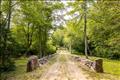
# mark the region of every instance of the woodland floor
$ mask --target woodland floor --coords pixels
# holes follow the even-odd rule
[[[58,53],[56,54],[55,55],[55,56],[48,61],[49,62],[45,64],[36,70],[32,72],[28,73],[27,74],[24,70],[24,73],[18,76],[19,75],[16,75],[9,77],[5,80],[120,80],[120,77],[105,73],[98,73],[82,68],[84,67],[80,65],[80,63],[75,61],[71,59],[71,56],[75,56],[74,55],[69,53],[68,51],[64,50],[60,50],[56,52]],[[22,72],[22,69],[21,70]]]

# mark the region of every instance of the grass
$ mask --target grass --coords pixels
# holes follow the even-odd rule
[[[97,59],[103,59],[103,64],[104,72],[108,74],[111,74],[120,76],[120,60],[112,60],[105,58],[95,57],[89,56],[89,59],[93,60],[93,61]],[[84,55],[80,55],[80,56],[85,58],[85,56]]]
[[[117,80],[120,79],[120,61],[119,60],[110,60],[110,59],[106,59],[106,58],[100,58],[100,57],[92,57],[92,56],[89,56],[89,58],[90,60],[93,60],[93,61],[97,59],[103,59],[103,69],[104,69],[104,73],[97,73],[92,71],[88,71],[86,70],[86,72],[91,76],[95,78],[95,80],[100,80],[100,79],[103,79],[104,80],[103,78],[105,78],[105,80],[109,79],[108,80]],[[81,57],[85,58],[85,56],[84,55],[79,55]],[[77,54],[78,55],[78,54]]]
[[[22,58],[24,57],[20,58],[15,61],[15,65],[16,67],[15,71],[5,72],[2,74],[2,78],[5,79],[10,78],[8,77],[13,77],[19,75],[27,73],[26,72],[26,64],[28,59],[26,58]]]
[[[2,74],[2,75],[4,79],[2,80],[36,80],[40,78],[42,73],[46,71],[49,67],[51,65],[56,61],[56,57],[52,57],[48,62],[49,63],[47,63],[41,67],[40,66],[37,70],[27,73],[26,72],[26,66],[28,59],[26,58],[21,58],[15,61],[16,68],[15,71],[7,72]]]
[[[41,74],[46,71],[49,67],[51,65],[56,61],[56,57],[54,57],[50,59],[49,62],[38,69],[32,72],[26,73],[26,64],[28,59],[27,58],[23,58],[17,59],[15,63],[16,67],[16,70],[14,71],[9,72],[2,74],[2,77],[6,78],[6,80],[29,80],[33,79],[31,80],[36,80],[40,78]],[[107,79],[109,80],[115,80],[116,77],[117,79],[118,80],[119,80],[118,77],[119,79],[120,73],[120,61],[114,60],[110,60],[105,58],[101,58],[103,59],[103,64],[104,72],[106,73],[96,73],[91,71],[87,71],[86,69],[86,73],[87,73],[96,80],[101,80],[99,79],[107,80]],[[60,59],[63,63],[64,62],[66,61],[65,57],[66,56],[62,55],[61,54]],[[99,57],[88,57],[92,60],[99,59]],[[84,55],[80,55],[80,56],[85,57]],[[106,79],[102,79],[105,78],[106,78]]]
[[[103,64],[104,72],[109,74],[118,75],[120,76],[120,61],[118,60],[112,60],[104,58],[102,58],[103,60]],[[99,57],[90,57],[91,60],[99,59]]]
[[[103,63],[104,71],[104,72],[112,74],[119,75],[120,77],[120,61],[110,60],[106,60],[105,58]]]
[[[105,77],[111,80],[119,80],[120,78],[120,61],[116,60],[110,60],[105,58],[101,58],[103,59],[103,65],[104,73],[102,74],[98,73],[100,74],[97,74],[100,78]],[[92,59],[98,59],[98,57],[89,57]]]
[[[112,60],[104,58],[96,57],[89,56],[89,60],[90,59],[93,61],[97,59],[103,59],[103,65],[104,73],[114,75],[119,77],[120,75],[120,60]],[[85,58],[85,56],[83,55],[79,55],[81,57]],[[79,53],[76,54],[77,56],[78,54]]]

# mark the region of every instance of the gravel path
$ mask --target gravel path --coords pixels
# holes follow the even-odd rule
[[[42,80],[92,80],[87,78],[88,77],[87,73],[86,75],[83,70],[77,67],[74,62],[70,60],[69,56],[70,54],[66,51],[60,51],[58,55],[58,59],[57,57],[58,60],[48,69],[49,70],[44,73],[43,74],[41,78],[39,79]]]

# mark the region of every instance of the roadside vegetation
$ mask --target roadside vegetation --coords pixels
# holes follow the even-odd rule
[[[119,77],[120,75],[120,60],[113,60],[106,58],[97,57],[93,56],[89,56],[89,59],[93,61],[99,59],[103,59],[103,65],[104,73],[115,75]],[[73,50],[72,54],[75,55],[76,55],[82,58],[85,58],[85,54],[84,56],[83,53],[74,52]]]
[[[112,60],[104,58],[96,57],[89,56],[89,59],[93,61],[97,59],[103,59],[103,65],[104,73],[97,73],[93,71],[85,66],[81,65],[80,62],[76,62],[76,63],[79,67],[83,69],[84,72],[85,70],[85,74],[89,74],[89,78],[91,78],[91,77],[96,80],[102,80],[100,79],[107,80],[116,80],[120,79],[120,64],[119,66],[120,62],[120,61],[116,60]],[[82,58],[87,58],[83,55],[77,55],[78,56]],[[72,55],[76,56],[75,54]]]
[[[120,74],[120,60],[113,60],[105,58],[97,57],[93,56],[89,56],[89,59],[93,61],[97,59],[103,59],[103,64],[104,72],[108,74],[111,74],[119,76]],[[71,54],[76,55],[77,55],[81,57],[81,58],[85,58],[85,55],[82,55],[82,53],[75,52],[74,54],[74,52]]]

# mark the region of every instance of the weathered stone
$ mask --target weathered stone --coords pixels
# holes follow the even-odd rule
[[[93,63],[93,67],[96,72],[98,72],[102,73],[103,71],[103,60],[102,59],[98,59],[94,61],[96,62]]]
[[[86,60],[85,65],[90,68],[92,67],[93,62],[89,60]]]
[[[77,61],[81,61],[80,57],[75,57],[74,59]]]
[[[30,72],[32,71],[32,62],[30,61],[28,61],[27,66],[27,70],[25,71]]]
[[[78,61],[82,64],[80,65],[85,65],[86,66],[90,69],[94,70],[96,72],[101,72],[102,74],[103,70],[103,60],[102,59],[98,59],[94,61],[89,60],[89,59],[77,57],[74,56],[74,60],[77,61]],[[73,57],[73,56],[72,55],[72,57]]]
[[[39,66],[38,57],[34,55],[32,56],[30,56],[27,64],[27,72],[33,71],[35,69]]]
[[[44,64],[48,61],[47,60],[46,58],[41,58],[40,60],[39,58],[39,63],[43,65]]]

